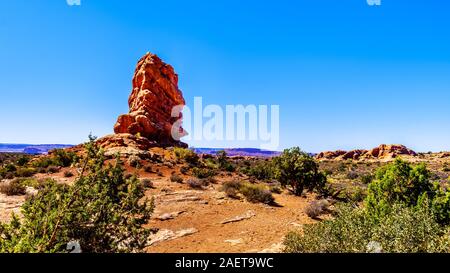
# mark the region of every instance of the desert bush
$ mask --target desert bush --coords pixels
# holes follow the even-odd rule
[[[432,210],[436,220],[440,223],[445,225],[449,225],[450,223],[450,192],[447,191],[441,188],[437,188],[435,192],[433,197],[431,201],[430,200],[431,204]]]
[[[225,171],[232,172],[236,170],[236,166],[234,166],[230,161],[229,163],[228,157],[226,151],[220,151],[218,152],[217,153],[217,157],[219,168]]]
[[[52,185],[57,183],[56,181],[50,178],[41,179],[29,178],[18,178],[17,180],[22,186],[31,187],[39,190],[44,188],[48,185]]]
[[[243,194],[247,201],[254,203],[259,203],[270,204],[274,203],[274,198],[270,190],[266,189],[264,186],[247,183],[243,183],[240,188],[240,192]]]
[[[197,165],[199,162],[199,156],[193,151],[185,148],[175,147],[174,149],[174,153],[177,159],[180,160],[181,160],[191,165]]]
[[[231,180],[233,181],[228,181],[223,184],[221,190],[227,194],[227,196],[235,199],[239,198],[239,194],[241,194],[245,197],[247,201],[254,203],[274,204],[274,198],[271,191],[266,187],[262,185],[252,184],[247,182],[243,182],[235,180]]]
[[[78,156],[73,152],[62,149],[57,149],[52,152],[53,158],[53,164],[57,166],[64,167],[69,167],[73,164],[78,162]]]
[[[34,167],[39,168],[39,167],[43,168],[47,168],[50,166],[68,167],[72,165],[73,164],[78,162],[78,157],[74,152],[70,152],[63,149],[56,149],[51,152],[51,155],[47,156],[44,156],[36,160],[31,163]]]
[[[367,185],[368,184],[372,182],[374,178],[375,177],[371,174],[363,174],[365,175],[361,175],[360,179],[362,183]]]
[[[170,178],[170,181],[173,182],[177,183],[181,183],[183,182],[183,178],[176,174],[172,174]]]
[[[123,165],[118,157],[116,163],[105,165],[105,158],[92,137],[86,145],[86,155],[83,159],[83,166],[85,166],[81,175],[72,186],[57,184],[48,185],[36,195],[29,198],[22,207],[22,216],[19,220],[15,215],[9,224],[0,224],[0,252],[66,252],[66,246],[68,242],[75,240],[79,242],[83,252],[130,252],[141,251],[146,245],[150,230],[142,228],[150,218],[153,208],[153,203],[143,199],[144,192],[138,180],[134,177],[125,180]]]
[[[21,181],[17,179],[7,183],[2,183],[0,186],[0,192],[8,196],[25,195],[26,193],[26,187],[20,182]]]
[[[151,188],[151,189],[155,188],[154,185],[153,181],[149,179],[143,179],[141,182],[143,187],[146,188]]]
[[[17,177],[31,177],[38,172],[37,171],[35,168],[26,168],[22,167],[22,168],[17,169],[16,174]]]
[[[427,252],[444,252],[449,251],[449,242],[446,238],[446,230],[442,229],[434,220],[432,213],[426,206],[413,208],[395,204],[390,211],[381,218],[374,220],[363,208],[341,207],[334,220],[325,220],[319,223],[305,226],[302,233],[292,232],[287,235],[284,242],[285,246],[285,252],[292,253],[363,253],[371,251],[370,246],[375,242],[381,246],[381,251],[388,253]]]
[[[272,163],[272,161],[267,161],[261,160],[250,166],[243,171],[246,174],[259,180],[269,180],[274,178],[274,167]]]
[[[194,189],[204,189],[205,185],[203,180],[201,179],[195,178],[191,178],[187,180],[187,182],[188,186]]]
[[[290,187],[290,190],[296,195],[300,196],[303,192],[304,188],[312,192],[315,188],[319,193],[324,193],[326,182],[326,176],[320,172],[317,164],[311,156],[303,152],[298,147],[283,151],[281,156],[273,158],[274,164],[275,176],[284,187]]]
[[[202,179],[215,176],[216,174],[216,172],[214,170],[206,168],[198,168],[196,167],[192,169],[192,172],[195,177]]]
[[[327,211],[330,205],[329,201],[325,200],[327,199],[323,199],[321,200],[317,200],[313,201],[305,208],[305,212],[308,216],[309,217],[315,219],[322,214]]]
[[[18,166],[22,166],[22,167],[24,166],[30,161],[30,157],[26,155],[21,155],[17,160],[17,164]]]
[[[420,164],[416,166],[413,166],[409,163],[398,159],[392,163],[380,168],[376,173],[375,180],[368,185],[368,191],[365,203],[369,213],[370,213],[375,217],[379,217],[388,212],[392,204],[397,203],[405,204],[405,206],[416,206],[420,197],[425,194],[425,195],[432,194],[433,190],[433,184],[430,180],[430,173],[424,164]]]
[[[282,192],[282,188],[278,186],[270,186],[270,191],[273,193],[277,194],[281,194]]]
[[[221,191],[225,192],[225,194],[229,197],[236,199],[240,198],[238,196],[241,188],[242,184],[243,183],[237,180],[231,180],[233,181],[228,181],[224,182],[221,188]]]

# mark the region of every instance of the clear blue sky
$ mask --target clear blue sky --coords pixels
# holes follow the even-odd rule
[[[281,148],[297,146],[312,152],[331,149],[370,148],[381,143],[401,143],[420,151],[450,150],[450,2],[442,0],[383,0],[380,7],[367,6],[366,0],[283,0],[273,1],[233,0],[221,1],[81,0],[81,6],[68,6],[65,0],[2,0],[0,6],[0,142],[15,143],[81,143],[91,131],[98,136],[110,133],[118,115],[127,112],[127,99],[131,89],[131,78],[137,60],[148,51],[156,53],[165,61],[173,65],[180,78],[180,85],[189,106],[195,96],[202,96],[205,103],[226,104],[280,104],[281,120]]]

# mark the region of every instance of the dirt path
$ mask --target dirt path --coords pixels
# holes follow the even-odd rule
[[[194,228],[198,232],[183,237],[157,243],[147,248],[147,252],[169,253],[226,252],[224,253],[243,252],[280,251],[280,244],[284,236],[288,231],[300,228],[302,224],[313,223],[305,214],[304,209],[314,196],[303,198],[297,197],[287,194],[275,194],[276,201],[280,206],[276,207],[259,204],[255,204],[227,198],[219,191],[220,183],[215,185],[204,191],[196,191],[188,189],[187,185],[172,183],[163,178],[155,181],[156,189],[148,191],[147,196],[156,196],[156,210],[149,226],[158,228],[162,230],[178,231]],[[255,215],[247,219],[222,225],[224,220],[247,215]],[[177,216],[172,219],[164,220],[155,219],[161,216],[164,219],[172,214]],[[185,197],[187,201],[180,201]]]

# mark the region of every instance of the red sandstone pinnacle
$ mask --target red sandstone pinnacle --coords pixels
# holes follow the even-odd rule
[[[171,65],[165,64],[158,56],[148,53],[140,59],[137,65],[132,82],[132,91],[128,101],[129,105],[129,113],[124,115],[119,116],[118,120],[114,127],[115,134],[124,134],[139,135],[157,143],[162,146],[186,146],[186,144],[180,142],[179,139],[187,134],[181,126],[174,131],[177,135],[174,140],[172,133],[172,129],[174,124],[181,119],[181,112],[177,117],[172,117],[172,112],[175,106],[183,107],[186,104],[181,91],[178,87],[178,77]]]

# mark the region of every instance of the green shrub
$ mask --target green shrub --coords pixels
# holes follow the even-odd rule
[[[78,156],[73,152],[62,149],[57,149],[52,152],[53,160],[53,164],[57,166],[64,167],[69,167],[73,164],[78,162]]]
[[[184,161],[189,164],[192,165],[198,165],[199,160],[199,156],[193,151],[185,148],[175,147],[174,149],[174,153],[177,159],[180,160]]]
[[[325,220],[316,224],[306,225],[302,232],[292,232],[287,235],[284,242],[285,246],[285,252],[292,253],[363,253],[372,251],[370,246],[375,243],[381,245],[381,252],[392,253],[425,252],[443,252],[450,251],[448,238],[446,236],[446,230],[442,229],[435,221],[431,211],[426,207],[410,208],[395,204],[389,212],[376,221],[362,208],[340,207],[334,220]]]
[[[388,212],[392,204],[396,203],[400,203],[406,206],[416,206],[420,197],[425,194],[432,194],[433,190],[433,184],[430,180],[430,173],[424,164],[420,164],[416,166],[413,166],[409,163],[398,159],[392,163],[380,168],[376,173],[375,180],[369,184],[367,196],[365,203],[369,213],[376,217],[379,217]]]
[[[33,168],[22,168],[24,167],[17,169],[16,174],[17,177],[31,177],[38,172],[37,171],[37,170]]]
[[[75,240],[79,242],[83,252],[131,252],[142,251],[146,245],[148,237],[151,231],[142,227],[149,221],[153,208],[153,203],[143,199],[144,193],[142,186],[136,178],[125,179],[122,164],[118,158],[115,164],[105,165],[105,158],[92,137],[90,142],[86,144],[86,156],[83,160],[84,171],[72,186],[57,184],[48,185],[26,201],[22,208],[22,216],[19,220],[15,215],[9,224],[0,224],[0,252],[17,252],[21,253],[36,252],[66,252],[67,243]]]
[[[272,163],[272,161],[264,161],[263,160],[256,162],[254,165],[250,166],[243,171],[246,174],[259,180],[269,180],[274,178],[274,167]]]
[[[236,180],[231,180],[233,181],[228,181],[223,184],[221,190],[227,194],[227,196],[235,199],[239,199],[239,194],[241,194],[245,197],[247,201],[254,203],[274,204],[274,200],[275,201],[271,191],[267,189],[267,187],[260,185],[252,184],[247,182],[243,182]]]
[[[17,165],[20,166],[24,166],[30,161],[30,157],[26,155],[21,155],[17,160]]]
[[[273,204],[275,199],[274,198],[270,190],[266,189],[264,186],[247,183],[243,183],[240,188],[240,192],[243,194],[247,201],[254,203],[256,203]]]
[[[16,179],[8,183],[4,183],[0,185],[0,192],[8,196],[25,195],[26,193],[26,187],[20,182],[21,181]]]
[[[273,193],[277,194],[281,194],[282,192],[282,191],[281,187],[277,186],[270,186],[270,191]]]
[[[311,191],[315,189],[324,194],[326,183],[326,178],[324,174],[320,172],[317,164],[311,156],[303,152],[298,147],[283,151],[281,156],[273,158],[274,164],[275,176],[284,187],[290,187],[290,190],[296,195],[300,196],[303,192],[304,189]]]
[[[216,172],[213,170],[206,168],[198,168],[196,167],[192,169],[192,172],[195,177],[202,179],[214,176],[216,175]]]
[[[362,183],[367,185],[368,184],[372,182],[374,178],[375,177],[371,174],[365,174],[360,177]]]
[[[52,185],[57,183],[56,181],[50,178],[43,179],[27,178],[20,178],[18,179],[17,179],[21,185],[34,188],[39,190],[44,188],[48,185]]]

